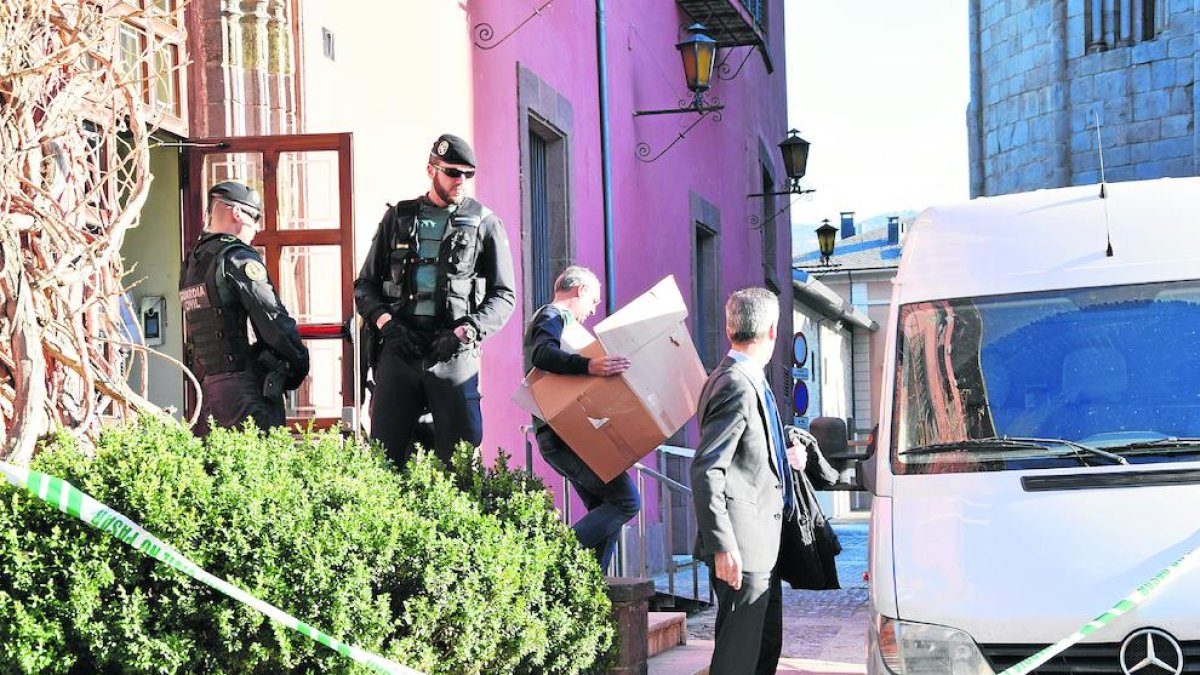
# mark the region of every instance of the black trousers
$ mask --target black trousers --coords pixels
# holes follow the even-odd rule
[[[626,472],[605,483],[548,425],[537,430],[536,437],[543,458],[554,470],[570,482],[589,512],[572,526],[582,546],[591,550],[606,574],[623,525],[637,515],[641,502],[636,485]]]
[[[206,437],[210,430],[208,420],[211,415],[217,426],[227,428],[239,427],[248,419],[252,419],[255,426],[264,431],[275,426],[283,426],[286,422],[285,410],[282,396],[271,399],[262,396],[263,378],[250,370],[205,376],[201,383],[202,399],[200,413],[194,432],[198,437]]]
[[[382,442],[390,459],[402,468],[412,455],[420,417],[427,411],[433,416],[433,443],[436,456],[448,464],[458,443],[465,441],[478,447],[482,440],[482,417],[480,405],[479,378],[480,357],[477,348],[464,348],[448,361],[434,363],[428,358],[407,359],[396,354],[385,346],[374,369],[374,385],[371,404],[371,437]]]
[[[735,590],[716,576],[712,557],[706,561],[710,571],[710,583],[716,594],[718,609],[715,627],[715,646],[709,672],[713,675],[773,675],[776,671],[782,648],[782,591],[781,582],[777,572],[743,572],[741,589]]]

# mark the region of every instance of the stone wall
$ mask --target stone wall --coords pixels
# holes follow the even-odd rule
[[[1197,57],[1196,20],[1200,0],[1157,0],[1158,22],[1142,27],[1142,5],[1156,0],[971,0],[971,103],[966,117],[969,137],[972,197],[1098,182],[1101,174],[1095,122],[1100,122],[1106,180],[1113,181],[1200,174],[1200,138],[1195,129]],[[1110,32],[1105,40],[1100,32],[1105,25]],[[1111,11],[1124,7],[1124,15]]]

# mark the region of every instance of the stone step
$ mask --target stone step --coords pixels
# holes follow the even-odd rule
[[[682,612],[648,612],[647,642],[647,656],[652,657],[678,646],[686,644],[687,636],[686,613]]]
[[[708,675],[714,643],[710,640],[702,640],[693,638],[687,644],[673,648],[648,660],[647,675]],[[785,657],[780,660],[776,675],[865,675],[866,667],[860,663],[846,663]]]
[[[649,659],[647,663],[648,668],[647,675],[708,675],[708,668],[712,657],[713,641],[693,639],[683,645],[677,646]]]

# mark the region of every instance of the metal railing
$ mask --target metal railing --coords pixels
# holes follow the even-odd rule
[[[645,495],[647,478],[657,482],[659,513],[662,524],[662,549],[665,554],[665,572],[667,579],[667,597],[665,604],[673,606],[673,600],[676,596],[676,576],[679,572],[691,570],[692,592],[690,596],[679,596],[701,601],[699,569],[704,562],[695,558],[689,553],[677,561],[674,551],[674,531],[675,509],[670,502],[672,494],[686,495],[683,512],[686,516],[694,511],[691,488],[664,473],[665,457],[670,456],[693,458],[694,449],[663,445],[654,450],[656,469],[639,462],[632,467],[636,473],[636,486],[640,495]],[[647,559],[647,541],[650,536],[647,524],[647,505],[644,499],[636,518],[638,564],[636,570],[641,577],[651,577]],[[627,576],[631,571],[627,566],[624,536],[618,539],[618,551],[606,573],[612,576]],[[525,439],[525,466],[530,475],[534,474],[534,460],[533,425],[521,425],[520,430]],[[571,482],[562,480],[562,517],[565,523],[572,522]],[[711,589],[707,589],[707,602],[713,602]]]
[[[659,512],[663,522],[663,548],[665,555],[667,582],[667,598],[665,604],[673,607],[676,596],[675,583],[676,574],[682,570],[690,570],[692,582],[692,600],[700,601],[700,588],[699,569],[703,562],[687,553],[682,561],[678,561],[674,553],[674,520],[675,510],[671,502],[672,493],[685,495],[684,514],[693,512],[692,489],[663,473],[664,458],[669,455],[690,459],[694,457],[694,449],[663,445],[655,449],[655,461],[659,468],[651,468],[639,462],[633,467],[637,474],[637,484],[640,495],[645,493],[645,480],[647,476],[659,482]],[[646,506],[644,502],[637,516],[638,526],[639,558],[642,576],[649,576],[646,564]],[[713,600],[710,587],[706,600],[711,604]]]
[[[741,4],[750,14],[755,21],[761,26],[766,26],[766,21],[765,13],[766,7],[766,0],[741,0]]]

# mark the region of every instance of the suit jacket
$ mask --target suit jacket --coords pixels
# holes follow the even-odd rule
[[[762,372],[727,356],[709,377],[702,390],[699,405],[701,438],[690,472],[698,526],[695,554],[697,558],[712,557],[716,552],[739,550],[744,572],[771,572],[778,557],[782,524],[783,500],[779,466],[771,448],[766,404],[762,387]]]

